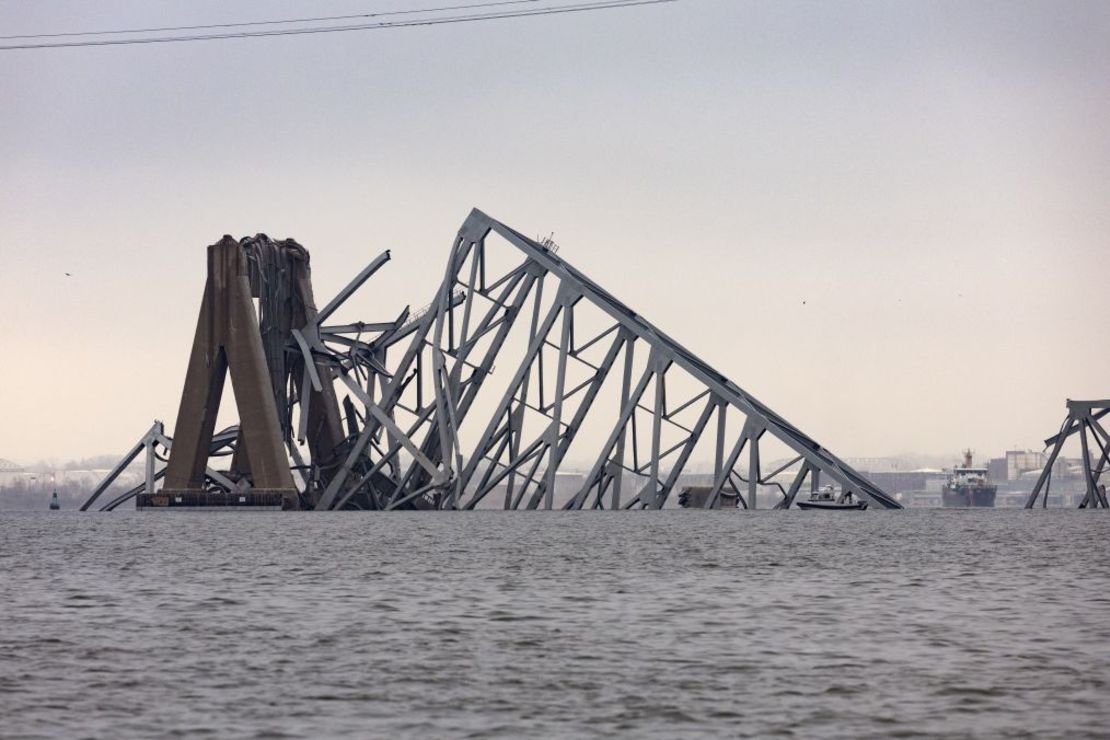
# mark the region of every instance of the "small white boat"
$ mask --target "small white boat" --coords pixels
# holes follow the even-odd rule
[[[835,493],[835,488],[829,484],[811,493],[808,500],[795,502],[798,508],[806,510],[814,509],[819,510],[865,510],[868,506],[867,500],[855,500],[851,491],[839,496]]]

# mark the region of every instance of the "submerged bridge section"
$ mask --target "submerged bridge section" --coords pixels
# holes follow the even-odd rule
[[[887,508],[901,508],[899,503],[825,448],[558,256],[551,240],[536,241],[474,209],[456,235],[439,288],[428,308],[412,313],[406,308],[393,320],[332,323],[329,319],[391,258],[388,251],[376,258],[322,309],[314,307],[307,251],[291,240],[275,242],[262,235],[237,242],[229,237],[209,248],[209,276],[173,439],[155,427],[133,448],[130,459],[147,450],[147,482],[104,505],[109,509],[136,495],[146,502],[198,499],[202,494],[280,497],[287,509],[597,509],[662,508],[693,460],[713,460],[699,470],[710,490],[704,508],[719,508],[723,492],[746,507],[790,508],[801,489],[826,483]],[[240,418],[240,427],[213,434],[225,375],[230,370]],[[217,472],[209,459],[216,454],[231,455],[230,469]],[[88,509],[107,487],[107,481],[84,506]],[[571,461],[584,475],[566,476]],[[157,479],[166,481],[155,499]]]

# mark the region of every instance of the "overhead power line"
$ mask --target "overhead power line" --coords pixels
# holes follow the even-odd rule
[[[0,45],[0,51],[148,44],[266,37],[371,30],[382,30],[496,20],[626,8],[674,2],[678,0],[594,0],[552,6],[435,17],[330,26],[257,30],[218,33],[63,41],[55,41]],[[504,2],[480,3],[420,11],[392,11],[393,14],[421,12],[425,13],[471,7],[488,7],[501,4],[517,4],[531,0],[511,0]],[[209,27],[233,27],[298,22],[297,21],[265,21],[237,24],[213,24]],[[63,36],[106,35],[139,31],[97,31],[57,34]],[[24,38],[45,38],[51,35],[38,35]],[[360,14],[356,17],[369,17],[374,14]]]
[[[490,2],[480,2],[427,8],[370,12],[354,14],[225,23],[104,30],[13,35],[0,35],[0,40],[7,40],[109,35],[187,31],[271,25],[324,22],[394,16],[425,14],[458,10],[475,9],[499,6],[534,4],[545,0],[499,0]]]

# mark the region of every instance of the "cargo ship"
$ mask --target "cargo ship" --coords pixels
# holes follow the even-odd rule
[[[972,467],[972,450],[964,450],[964,464],[953,468],[949,477],[942,490],[943,507],[949,508],[985,507],[994,508],[997,488],[989,479],[987,467]]]

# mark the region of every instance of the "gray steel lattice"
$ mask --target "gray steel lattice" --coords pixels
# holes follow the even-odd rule
[[[457,233],[439,289],[428,308],[414,313],[405,308],[395,320],[327,325],[326,321],[389,259],[388,251],[373,261],[323,309],[299,312],[303,325],[290,327],[284,344],[289,366],[304,369],[285,389],[286,370],[275,371],[272,350],[268,354],[279,421],[300,482],[300,505],[318,509],[473,509],[498,490],[503,508],[662,508],[704,437],[713,450],[712,490],[704,506],[717,507],[723,490],[736,495],[743,507],[754,508],[768,486],[777,488],[773,508],[788,508],[807,481],[815,490],[821,477],[889,509],[902,506],[856,471],[558,256],[552,242],[533,240],[475,209]],[[581,486],[557,504],[556,479],[578,434],[588,423],[606,433]],[[761,441],[776,440],[794,456],[767,474],[761,463]],[[498,238],[498,248],[515,256],[510,267],[500,267],[489,255],[491,234]],[[503,384],[492,405],[478,395],[492,377]],[[343,421],[337,444],[334,425],[304,422],[312,414]],[[324,426],[331,429],[326,455],[316,436]],[[507,348],[524,333],[522,357]],[[267,288],[251,282],[255,297],[264,302]],[[222,485],[218,479],[206,475],[207,485]],[[306,277],[302,295],[312,296]],[[320,392],[334,383],[337,393]]]
[[[1082,453],[1081,461],[1086,485],[1085,494],[1077,508],[1109,508],[1105,485],[1098,483],[1110,459],[1110,436],[1100,423],[1100,419],[1110,413],[1110,400],[1085,400],[1075,401],[1068,399],[1067,404],[1068,414],[1057,434],[1045,440],[1045,446],[1052,448],[1045,465],[1025,504],[1025,509],[1033,508],[1040,498],[1043,507],[1047,507],[1051,481],[1052,469],[1066,441],[1074,434],[1079,434]],[[1098,454],[1097,463],[1092,466],[1092,446]]]

